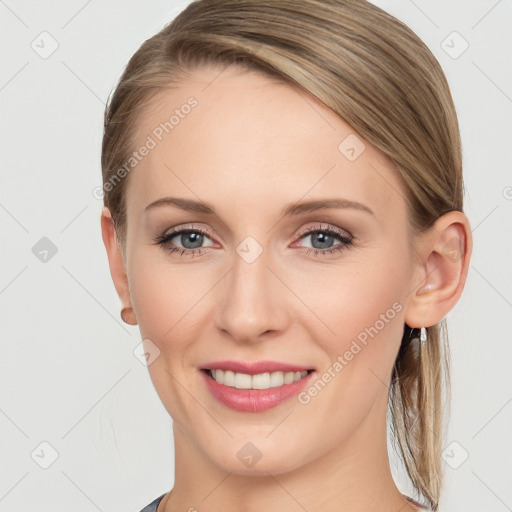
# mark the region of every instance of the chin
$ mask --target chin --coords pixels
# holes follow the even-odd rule
[[[214,448],[210,447],[206,452],[213,464],[225,471],[239,475],[254,476],[268,476],[268,473],[279,474],[291,472],[308,462],[303,458],[305,454],[304,447],[298,442],[292,442],[289,438],[290,445],[277,449],[274,444],[255,435],[254,442],[248,441],[246,435],[242,441],[231,440],[228,446],[224,444]],[[301,446],[300,452],[296,446]]]

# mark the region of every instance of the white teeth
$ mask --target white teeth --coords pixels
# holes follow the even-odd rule
[[[227,371],[223,372],[222,370],[213,370],[220,379],[222,379],[222,383],[226,385],[231,387],[235,387],[235,375],[233,371]],[[215,374],[214,377],[215,379]]]
[[[260,374],[252,375],[216,369],[210,371],[213,378],[219,383],[230,387],[234,387],[240,389],[266,389],[281,386],[284,384],[289,384],[306,376],[308,371],[296,372],[280,372],[280,371],[269,373],[269,372]]]
[[[235,373],[235,387],[239,389],[250,389],[251,387],[251,376],[246,374],[239,373]]]
[[[259,374],[253,375],[250,379],[251,383],[251,387],[254,389],[266,389],[270,387],[270,374],[268,373],[262,373],[264,374]]]

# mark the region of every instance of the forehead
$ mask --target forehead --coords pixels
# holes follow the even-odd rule
[[[166,195],[183,196],[193,199],[201,198],[211,204],[224,204],[270,208],[274,202],[277,210],[285,203],[298,201],[306,195],[310,199],[340,196],[371,204],[373,210],[389,210],[390,201],[401,202],[400,185],[390,160],[360,136],[342,119],[309,93],[256,72],[230,66],[199,68],[178,84],[156,95],[139,120],[136,129],[136,150],[145,146],[150,147],[131,172],[127,194],[127,209],[142,209],[148,204]]]

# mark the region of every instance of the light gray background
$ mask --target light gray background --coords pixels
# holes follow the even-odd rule
[[[100,151],[104,103],[132,53],[190,2],[182,1],[63,0],[50,2],[0,0],[0,96],[2,112],[0,214],[1,228],[0,303],[2,334],[0,349],[0,511],[137,511],[173,485],[172,423],[153,388],[146,367],[134,356],[133,350],[140,342],[138,330],[122,323],[119,317],[120,304],[111,281],[99,226],[101,203],[92,193],[101,184]],[[460,302],[448,316],[452,350],[453,406],[446,444],[446,487],[440,509],[445,512],[512,510],[512,382],[512,338],[509,327],[512,314],[512,138],[512,4],[511,0],[445,1],[380,0],[376,3],[408,24],[431,48],[447,74],[459,115],[463,142],[466,187],[465,208],[473,229],[474,249],[467,285]],[[55,255],[49,252],[45,263],[38,242],[45,236],[58,248]],[[397,468],[397,480],[404,493],[410,488]],[[53,449],[59,456],[46,470],[40,467],[51,463]],[[44,59],[52,44],[59,44],[54,53]],[[457,57],[466,40],[470,47]]]

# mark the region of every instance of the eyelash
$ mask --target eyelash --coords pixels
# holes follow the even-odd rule
[[[336,245],[332,248],[324,249],[305,248],[305,254],[309,255],[314,252],[314,256],[330,254],[346,249],[353,245],[353,241],[352,237],[346,235],[341,231],[335,228],[329,226],[325,227],[318,225],[303,232],[299,235],[301,239],[313,234],[323,233],[336,238],[343,243]],[[209,231],[194,227],[184,227],[163,234],[155,238],[154,242],[170,253],[180,252],[179,256],[188,255],[194,257],[203,254],[202,248],[192,249],[173,247],[167,247],[165,244],[178,235],[190,233],[198,233],[210,237]]]

